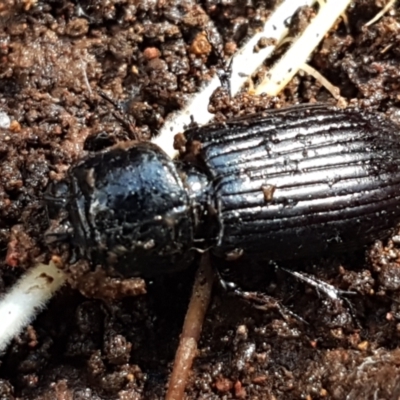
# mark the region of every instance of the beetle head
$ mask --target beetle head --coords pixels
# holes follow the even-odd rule
[[[66,203],[68,219],[73,230],[72,243],[79,248],[81,255],[96,264],[100,264],[124,276],[143,275],[152,275],[185,267],[192,257],[189,251],[193,241],[193,229],[192,212],[188,196],[174,163],[161,149],[150,143],[128,142],[113,147],[102,152],[90,155],[71,168],[68,175],[69,183],[69,199]]]

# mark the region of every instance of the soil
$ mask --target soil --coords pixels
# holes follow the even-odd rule
[[[48,261],[55,252],[47,247],[43,238],[50,221],[42,198],[50,182],[62,179],[69,166],[89,151],[96,151],[120,141],[132,139],[147,140],[158,131],[167,116],[184,105],[189,95],[220,68],[227,57],[258,29],[275,5],[275,1],[163,0],[4,0],[0,5],[0,290],[4,293],[26,269],[38,261]],[[357,292],[346,301],[334,302],[288,274],[266,265],[240,265],[239,261],[220,266],[230,267],[227,276],[245,289],[262,290],[299,317],[273,309],[261,311],[215,287],[186,394],[188,399],[398,399],[400,395],[400,237],[396,235],[355,254],[287,264],[340,288]],[[94,399],[163,399],[196,269],[196,263],[188,270],[147,281],[137,281],[120,296],[105,287],[104,294],[88,290],[79,273],[53,298],[48,307],[10,345],[0,361],[0,399],[8,399]],[[382,0],[354,0],[345,19],[338,22],[313,55],[310,64],[341,90],[344,103],[382,113],[398,123],[400,119],[400,24],[398,7],[368,28],[364,26],[387,2]],[[221,89],[212,97],[210,108],[219,120],[291,104],[319,101],[337,103],[313,77],[300,72],[278,97],[254,97],[244,91],[233,100]],[[314,11],[304,8],[291,25],[292,36],[302,30]],[[103,91],[117,104],[117,108],[99,94]]]

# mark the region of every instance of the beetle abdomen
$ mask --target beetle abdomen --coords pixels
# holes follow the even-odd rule
[[[272,111],[242,120],[190,130],[185,133],[189,150],[196,141],[202,143],[197,156],[212,181],[220,228],[215,250],[217,254],[229,253],[237,249],[253,256],[278,259],[318,255],[328,251],[347,250],[359,247],[386,234],[400,219],[400,137],[397,126],[377,115],[353,110],[341,110],[327,106],[307,105]]]

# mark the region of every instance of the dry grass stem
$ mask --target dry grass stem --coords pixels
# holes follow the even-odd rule
[[[185,319],[178,348],[175,357],[173,369],[170,377],[166,400],[182,400],[184,397],[184,393],[190,371],[197,352],[197,345],[202,329],[204,319],[210,301],[214,276],[211,266],[208,251],[203,256],[196,276],[191,298]]]

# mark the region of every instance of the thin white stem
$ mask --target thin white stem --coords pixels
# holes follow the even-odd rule
[[[394,5],[396,1],[397,0],[390,0],[383,8],[379,13],[374,16],[371,20],[367,22],[364,26],[368,27],[376,22],[390,10]]]
[[[331,83],[320,73],[308,64],[304,64],[299,68],[302,70],[313,77],[324,86],[326,90],[328,90],[335,99],[340,99],[340,89],[336,86],[335,86]]]
[[[310,5],[314,4],[316,0],[285,0],[282,3],[265,23],[263,30],[254,35],[234,56],[232,62],[232,71],[230,78],[231,95],[235,96],[243,85],[271,54],[288,33],[287,23],[299,7]],[[218,76],[214,76],[205,87],[190,100],[185,108],[178,113],[167,119],[158,136],[152,141],[160,146],[172,158],[177,154],[173,147],[173,138],[175,134],[184,131],[185,127],[190,124],[191,120],[200,125],[204,125],[212,119],[214,115],[208,112],[208,108],[209,100],[214,91],[221,85]],[[274,44],[261,49],[257,53],[253,50],[262,38],[272,39]]]
[[[282,90],[298,71],[306,62],[310,55],[318,45],[325,35],[344,11],[345,11],[351,0],[329,0],[321,8],[317,15],[301,35],[279,61],[276,63],[262,83],[256,88],[255,93],[260,94],[265,93],[272,96],[277,94]]]
[[[11,340],[21,332],[35,317],[45,306],[48,301],[54,294],[65,282],[65,274],[52,262],[49,264],[38,264],[30,269],[27,273],[22,276],[19,280],[4,297],[0,300],[0,351],[4,350]]]

